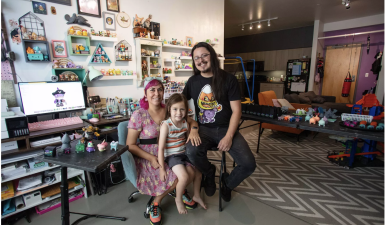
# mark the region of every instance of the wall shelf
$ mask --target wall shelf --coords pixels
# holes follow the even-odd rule
[[[95,36],[91,35],[90,38],[93,41],[100,41],[113,42],[117,42],[118,40],[118,38],[114,37],[116,38],[111,37],[107,37]]]
[[[190,56],[180,56],[179,59],[184,60],[192,60],[192,57]]]
[[[180,69],[176,70],[173,71],[177,72],[184,72],[193,71],[193,69]]]
[[[175,45],[167,44],[163,44],[163,47],[168,48],[183,49],[192,50],[193,47],[183,46]]]
[[[117,76],[102,76],[104,77],[100,79],[100,81],[111,80],[132,80],[137,79],[133,76],[131,75],[125,76],[119,75]]]
[[[91,58],[89,63],[96,64],[110,64],[111,62],[111,60],[107,54],[103,47],[99,42],[98,45],[97,45]],[[101,57],[105,57],[108,61],[109,62],[102,62],[102,61]],[[99,54],[97,53],[99,48],[102,50],[99,52],[103,52],[106,54]],[[95,57],[98,56],[98,58]],[[94,61],[97,60],[99,61]]]
[[[87,56],[91,55],[91,53],[85,54],[77,54],[73,52],[73,44],[81,44],[76,42],[76,39],[83,39],[85,43],[84,47],[86,47],[87,46],[90,50],[90,40],[89,36],[73,35],[67,35],[67,43],[68,47],[67,52],[68,50],[69,55],[76,56]],[[75,46],[75,50],[76,52],[76,48]]]
[[[62,73],[66,71],[70,71],[74,73],[78,76],[79,80],[83,82],[83,79],[84,81],[83,85],[86,86],[87,84],[87,79],[84,79],[86,75],[85,69],[83,68],[53,68],[52,71],[52,75],[54,75],[58,76]]]
[[[51,61],[50,50],[48,41],[35,40],[23,39],[22,42],[23,47],[24,51],[25,61],[28,63],[34,63],[39,62],[37,63],[44,62],[49,62]],[[26,49],[29,47],[33,48],[39,46],[37,45],[43,46],[46,48],[44,49],[41,48],[42,57],[43,56],[41,60],[30,60],[28,57],[29,54],[27,54]],[[44,59],[44,56],[48,56],[48,58]],[[34,55],[36,54],[32,54],[30,55]]]

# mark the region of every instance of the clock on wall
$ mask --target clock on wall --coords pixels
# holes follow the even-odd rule
[[[119,13],[118,13],[116,17],[116,20],[117,22],[121,27],[125,28],[129,27],[131,23],[131,19],[130,16],[123,11]]]

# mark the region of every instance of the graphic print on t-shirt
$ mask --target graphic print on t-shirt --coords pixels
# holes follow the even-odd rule
[[[202,89],[197,100],[198,106],[200,110],[199,115],[198,117],[201,124],[208,123],[214,123],[215,121],[215,115],[222,110],[222,105],[217,102],[213,93],[210,85],[206,84]]]

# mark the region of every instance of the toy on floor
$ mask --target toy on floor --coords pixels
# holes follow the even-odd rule
[[[321,126],[325,127],[325,121],[324,120],[320,120],[318,123],[319,126]]]
[[[84,152],[85,150],[85,144],[81,142],[83,141],[79,140],[77,144],[76,143],[76,148],[75,149],[76,153]]]
[[[101,150],[101,152],[106,150],[106,148],[108,145],[107,141],[106,143],[105,140],[103,140],[103,142],[97,145],[97,146],[99,150],[100,152]]]
[[[93,144],[92,141],[89,141],[87,145],[87,146],[86,150],[90,153],[91,152],[95,152],[95,149]]]
[[[110,143],[111,149],[112,151],[114,149],[116,152],[118,148],[118,142],[113,141]]]

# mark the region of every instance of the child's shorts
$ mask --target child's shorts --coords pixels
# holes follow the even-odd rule
[[[182,153],[171,155],[166,157],[165,160],[165,161],[168,165],[170,169],[174,166],[177,165],[182,164],[186,166],[187,165],[186,162],[191,164],[191,163],[186,154],[184,153],[186,152],[182,152]]]

